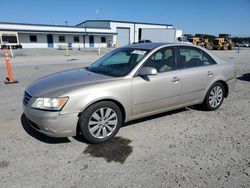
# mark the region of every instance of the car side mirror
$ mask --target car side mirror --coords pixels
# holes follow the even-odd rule
[[[140,69],[139,74],[141,76],[156,75],[157,74],[157,70],[155,68],[151,67],[142,67],[144,68]]]

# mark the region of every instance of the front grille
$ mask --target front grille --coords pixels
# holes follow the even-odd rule
[[[23,99],[23,103],[26,107],[27,106],[29,102],[32,97],[29,93],[25,91]]]

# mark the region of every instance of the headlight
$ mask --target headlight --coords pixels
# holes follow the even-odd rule
[[[57,111],[61,110],[68,100],[68,97],[64,97],[60,98],[37,98],[31,106],[33,108],[45,110],[48,110]]]

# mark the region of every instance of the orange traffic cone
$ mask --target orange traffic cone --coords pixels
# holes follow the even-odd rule
[[[3,83],[8,84],[18,83],[18,82],[17,80],[13,80],[12,70],[11,68],[10,59],[8,53],[8,49],[6,48],[4,48],[4,52],[6,61],[6,65],[8,77],[6,79],[8,80]]]

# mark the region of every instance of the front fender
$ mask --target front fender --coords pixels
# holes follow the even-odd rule
[[[125,111],[126,115],[126,117],[130,117],[131,115],[131,107],[132,107],[131,103],[132,99],[131,94],[131,79],[126,79],[122,80],[114,81],[111,82],[98,84],[78,89],[67,94],[64,95],[69,96],[69,99],[67,103],[61,112],[61,114],[78,113],[82,112],[88,107],[92,104],[102,100],[112,100],[116,101],[122,105]]]

